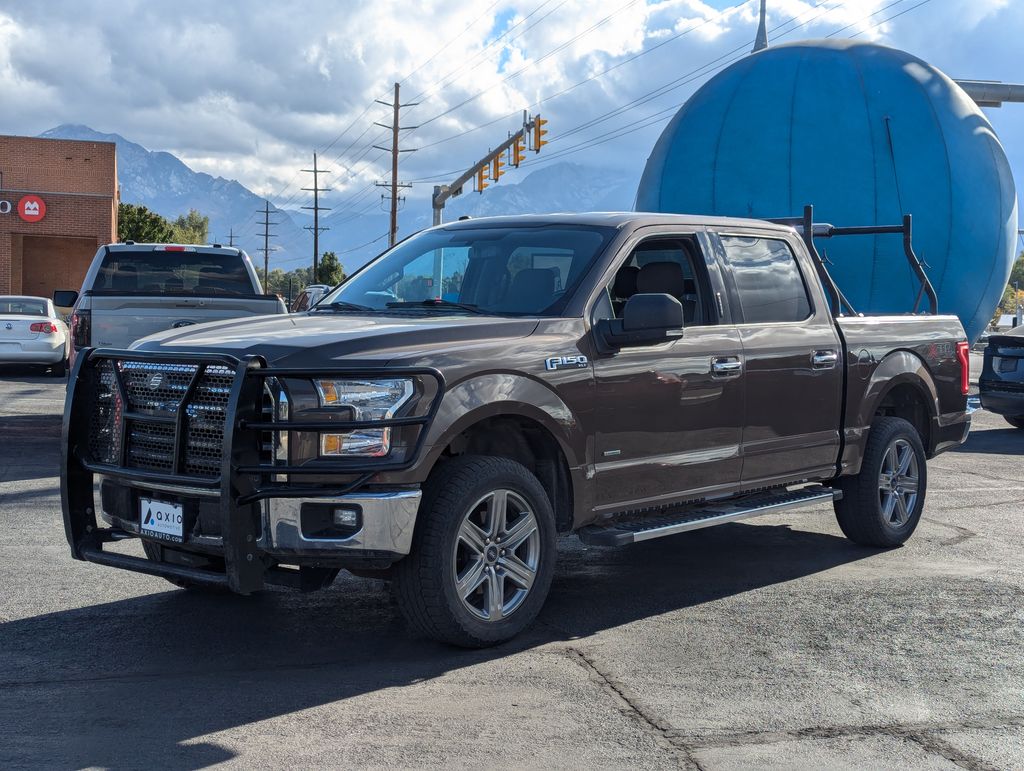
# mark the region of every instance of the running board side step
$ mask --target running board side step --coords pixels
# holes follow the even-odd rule
[[[578,534],[582,542],[589,545],[610,546],[619,546],[759,516],[783,510],[838,500],[843,496],[840,490],[817,485],[789,491],[762,493],[690,506],[665,514],[630,520],[624,520],[605,526],[592,525],[579,529]]]

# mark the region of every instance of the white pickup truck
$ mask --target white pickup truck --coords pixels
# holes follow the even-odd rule
[[[160,244],[139,244],[130,241],[100,247],[86,275],[80,292],[62,290],[54,293],[54,305],[74,308],[71,315],[72,361],[77,348],[90,347],[126,349],[137,340],[157,332],[207,322],[251,316],[287,313],[287,309],[280,297],[264,294],[258,277],[247,254],[236,247]]]

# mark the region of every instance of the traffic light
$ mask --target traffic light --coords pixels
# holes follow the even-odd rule
[[[476,178],[476,192],[481,193],[489,186],[486,181],[486,167],[483,167],[478,170]]]
[[[523,162],[526,149],[525,144],[525,138],[521,136],[516,139],[516,140],[512,147],[512,165],[517,168]]]
[[[491,167],[491,178],[493,181],[497,182],[504,173],[505,161],[501,154],[494,156]]]
[[[542,119],[539,114],[534,118],[533,127],[533,148],[534,152],[539,152],[542,146],[549,142],[542,138],[547,135],[548,131],[543,128],[548,122],[546,119]]]

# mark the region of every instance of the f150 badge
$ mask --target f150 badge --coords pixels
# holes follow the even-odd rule
[[[562,356],[556,356],[550,357],[545,360],[545,369],[551,371],[557,370],[563,368],[586,368],[589,363],[588,358],[584,355],[566,355]]]

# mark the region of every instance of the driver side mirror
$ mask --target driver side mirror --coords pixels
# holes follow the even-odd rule
[[[684,324],[682,304],[670,294],[635,294],[627,300],[621,319],[601,319],[595,327],[598,351],[602,353],[611,353],[623,347],[658,344],[682,337]]]

